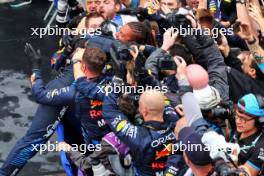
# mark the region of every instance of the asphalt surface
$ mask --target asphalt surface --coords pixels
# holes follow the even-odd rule
[[[49,58],[56,48],[58,37],[54,36],[46,36],[40,39],[38,36],[31,36],[32,32],[31,28],[38,28],[45,27],[47,22],[43,21],[43,18],[51,2],[40,0],[33,0],[33,3],[28,6],[15,9],[10,8],[7,4],[0,4],[0,166],[10,150],[17,140],[23,136],[30,125],[33,116],[36,110],[37,104],[32,101],[31,94],[31,90],[29,84],[29,77],[31,68],[30,63],[24,52],[24,46],[26,42],[30,42],[35,47],[41,50],[43,57],[42,69],[44,73],[45,79],[47,81],[52,78],[49,66]],[[19,175],[23,176],[52,175],[56,176],[63,172],[58,159],[58,153],[54,152],[41,155],[39,154],[32,158]],[[57,136],[53,136],[51,141],[55,141]]]

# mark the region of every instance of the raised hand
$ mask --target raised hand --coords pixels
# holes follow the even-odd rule
[[[163,44],[161,48],[166,51],[170,51],[168,50],[174,45],[178,35],[178,31],[174,31],[174,29],[172,28],[170,28],[164,33],[163,38]]]
[[[32,69],[39,69],[41,64],[41,53],[39,49],[36,51],[32,46],[30,43],[26,43],[24,47],[24,51],[25,53],[28,57],[29,58],[32,65]]]

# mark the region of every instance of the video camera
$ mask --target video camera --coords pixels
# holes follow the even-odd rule
[[[186,17],[187,13],[188,15],[188,10],[183,8],[178,9],[180,10],[175,10],[172,12],[167,14],[166,17],[167,21],[175,28],[180,29],[180,27],[185,28],[191,27],[191,23]]]
[[[243,169],[235,167],[224,161],[225,160],[221,158],[217,158],[213,160],[213,163],[215,171],[217,174],[217,176],[242,176],[240,175],[248,176],[248,172],[247,174]]]
[[[116,55],[117,55],[117,59],[121,61],[129,61],[133,59],[132,55],[130,53],[131,48],[129,47],[133,44],[137,45],[135,44],[137,43],[128,43],[124,44],[119,41],[114,41],[112,45],[112,48]]]
[[[204,117],[213,118],[219,118],[224,120],[225,119],[230,119],[234,117],[235,113],[234,105],[232,101],[224,101],[220,102],[220,104],[213,108],[208,110],[202,110],[202,115],[203,113]]]
[[[240,152],[240,147],[238,144],[234,143],[226,142],[224,135],[220,135],[214,131],[209,131],[203,134],[202,140],[203,144],[207,146],[210,150],[210,158],[211,156],[213,162],[212,163],[214,167],[214,170],[217,174],[217,176],[248,176],[248,174],[242,169],[238,168],[236,164],[235,163],[238,159],[238,155]]]
[[[165,70],[176,70],[177,68],[177,66],[171,55],[167,54],[164,54],[162,57],[158,58],[158,69],[159,67],[160,71]]]

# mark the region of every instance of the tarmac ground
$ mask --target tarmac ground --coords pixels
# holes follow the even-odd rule
[[[37,104],[32,101],[29,80],[31,65],[28,59],[24,53],[24,46],[26,42],[30,42],[35,47],[41,50],[43,57],[42,69],[46,75],[44,75],[46,82],[53,77],[49,74],[51,71],[49,67],[49,59],[52,53],[56,51],[58,37],[54,36],[45,36],[41,38],[38,36],[32,35],[33,31],[31,28],[44,28],[47,22],[42,20],[51,3],[47,0],[33,0],[32,4],[28,5],[28,6],[15,9],[10,8],[7,4],[0,4],[0,166],[17,140],[23,136],[31,123],[31,121],[36,110]],[[64,175],[59,161],[57,152],[52,152],[42,155],[38,154],[33,158],[29,162],[19,174],[20,176],[54,175],[52,176]],[[53,136],[50,141],[55,141],[57,136]]]

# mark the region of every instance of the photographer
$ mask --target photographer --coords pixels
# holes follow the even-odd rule
[[[236,123],[237,127],[236,132],[240,135],[238,141],[234,141],[239,143],[241,152],[238,157],[238,163],[239,167],[244,169],[247,173],[254,176],[258,175],[261,169],[263,162],[255,158],[263,155],[262,149],[263,143],[262,131],[263,125],[263,105],[261,101],[263,102],[263,97],[257,99],[254,95],[250,94],[243,97],[240,102],[239,100],[238,107],[236,110]],[[189,125],[199,133],[204,134],[208,128],[206,124],[201,125],[197,125],[199,121],[202,122],[203,120],[202,115],[197,103],[195,103],[192,93],[188,92],[183,95],[182,98],[185,116]],[[178,77],[182,78],[181,82],[185,82],[185,86],[189,85],[187,81],[186,69],[184,64],[181,63],[182,71],[177,70]],[[246,148],[248,151],[243,152]],[[200,127],[204,130],[199,130]],[[249,122],[251,124],[245,124]],[[177,65],[179,66],[179,62]]]
[[[263,165],[263,160],[260,159],[264,156],[263,152],[264,140],[263,126],[264,114],[264,100],[263,96],[259,95],[247,94],[240,99],[237,104],[235,120],[236,120],[236,128],[235,133],[231,141],[239,144],[241,152],[238,157],[238,164],[242,168],[246,170],[250,175],[255,176],[259,174],[264,174],[262,169]]]

